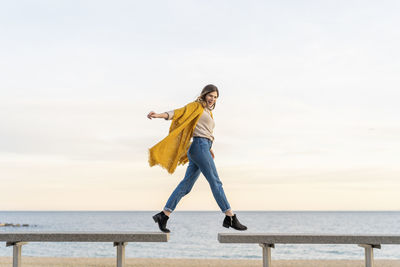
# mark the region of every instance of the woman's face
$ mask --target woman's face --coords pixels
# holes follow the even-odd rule
[[[209,108],[211,108],[214,104],[215,103],[217,98],[218,98],[218,95],[216,91],[208,93],[205,97],[205,99]]]

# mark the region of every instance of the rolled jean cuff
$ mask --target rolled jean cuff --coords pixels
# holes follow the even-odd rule
[[[174,211],[172,209],[165,207],[164,206],[164,210],[172,213]]]
[[[226,213],[228,211],[232,209],[230,208],[229,208],[224,211],[222,211],[222,213]]]

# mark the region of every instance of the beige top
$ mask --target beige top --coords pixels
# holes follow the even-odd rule
[[[193,136],[209,138],[212,141],[214,141],[213,130],[215,126],[215,122],[211,116],[210,111],[206,108],[204,108],[204,112],[202,114],[195,127],[194,131]],[[173,118],[174,114],[174,110],[166,112],[169,117],[165,120],[170,120]]]

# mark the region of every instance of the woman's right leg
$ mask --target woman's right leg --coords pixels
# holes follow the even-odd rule
[[[163,211],[153,216],[153,220],[158,223],[159,229],[163,232],[168,233],[171,231],[166,228],[170,213],[175,209],[178,203],[183,196],[189,193],[200,174],[200,170],[194,162],[190,160],[189,156],[189,164],[185,174],[184,178],[179,184],[173,192],[169,198],[165,206]]]
[[[198,166],[189,158],[189,164],[186,171],[184,179],[180,182],[171,195],[168,200],[164,208],[165,211],[170,212],[174,211],[181,198],[190,192],[193,187],[194,184],[198,178],[200,174],[200,170]]]

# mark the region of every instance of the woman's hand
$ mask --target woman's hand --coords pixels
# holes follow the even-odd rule
[[[168,116],[167,112],[162,113],[158,114],[153,111],[152,111],[146,116],[150,119],[155,118],[162,118],[167,119],[169,118],[169,114]]]
[[[214,153],[212,149],[210,149],[210,153],[211,153],[213,160],[215,158]]]
[[[150,113],[146,116],[150,119],[155,118],[157,118],[159,117],[158,114],[153,111],[149,112]]]

